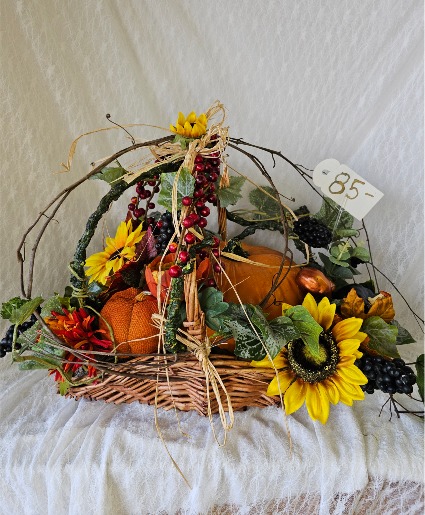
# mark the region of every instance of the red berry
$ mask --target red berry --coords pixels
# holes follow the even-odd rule
[[[128,206],[128,210],[130,211],[134,211],[136,208],[134,204],[129,204]]]
[[[159,220],[156,225],[159,229],[160,228],[163,226],[163,221],[161,220]]]
[[[220,160],[218,159],[212,159],[210,162],[213,167],[218,167],[220,164]]]
[[[213,248],[212,251],[211,251],[213,255],[217,258],[219,258],[220,254],[220,250],[217,248]]]
[[[195,181],[197,185],[204,185],[207,181],[206,176],[202,174],[198,174],[196,177]],[[199,166],[201,165],[196,165]]]
[[[203,172],[205,169],[205,165],[203,163],[199,163],[195,165],[195,171],[198,172]]]
[[[188,252],[183,250],[183,251],[180,252],[178,256],[179,261],[183,264],[185,264],[188,262],[189,258],[189,254]]]
[[[224,266],[218,263],[214,263],[213,266],[213,268],[214,272],[218,273],[222,273],[221,272],[224,267]]]
[[[137,218],[141,218],[145,213],[145,209],[141,208],[139,208],[134,210],[134,216]]]
[[[202,228],[206,227],[208,223],[206,219],[206,218],[201,217],[203,218],[200,218],[198,222],[197,223],[198,227]]]
[[[198,255],[199,255],[199,256],[201,260],[205,259],[208,255],[207,251],[203,250],[201,250]]]
[[[184,241],[188,244],[190,245],[194,243],[195,243],[196,239],[195,235],[189,232],[184,236]]]
[[[218,152],[214,152],[209,155],[212,158],[218,158],[220,157],[220,153]]]
[[[214,279],[210,278],[205,281],[205,285],[208,287],[215,287],[216,285],[216,283]]]
[[[136,204],[138,203],[138,198],[136,197],[132,197],[131,199],[131,203]]]
[[[195,189],[193,196],[198,199],[203,196],[204,194],[203,188],[199,189]]]
[[[216,182],[219,176],[216,172],[212,171],[209,177],[209,182],[213,182],[212,183]]]
[[[194,223],[193,219],[189,216],[182,221],[182,225],[186,228],[189,228],[193,226],[194,224]]]
[[[149,217],[148,219],[147,217],[147,223],[148,225],[152,225],[155,221],[153,217]]]
[[[210,203],[214,203],[217,202],[217,196],[214,194],[212,194],[208,196],[208,200]]]
[[[175,278],[177,278],[181,276],[182,274],[182,270],[180,266],[178,265],[172,265],[169,269],[169,273],[170,277]]]
[[[177,243],[173,242],[169,244],[168,248],[169,252],[174,253],[176,252],[178,247]]]
[[[155,203],[151,202],[148,204],[148,208],[150,209],[154,209],[155,207]]]
[[[160,191],[160,190],[159,186],[155,186],[153,189],[153,192],[156,193]]]
[[[136,188],[137,195],[138,193],[139,195],[144,192],[144,187],[142,183],[139,183]]]
[[[190,206],[192,203],[192,198],[188,196],[186,196],[182,198],[182,204],[185,206]]]
[[[146,198],[150,197],[152,193],[151,192],[150,190],[145,190],[145,198]]]
[[[213,236],[213,242],[212,247],[214,248],[218,248],[220,244],[220,239],[215,236]]]
[[[201,155],[197,155],[195,158],[195,160],[194,160],[196,164],[203,163],[204,159]]]
[[[205,217],[209,216],[210,212],[210,208],[206,206],[204,206],[199,210],[199,214],[204,217]]]
[[[204,202],[202,200],[198,199],[195,203],[195,207],[197,208],[201,208],[205,206]]]
[[[150,195],[144,190],[139,193],[140,200],[141,198],[142,200],[147,199]]]
[[[193,221],[194,224],[197,224],[200,219],[200,216],[196,213],[191,213],[189,216]]]
[[[214,183],[210,183],[209,188],[209,192],[210,194],[215,192],[216,191],[216,187]]]
[[[154,180],[150,180],[152,181],[148,181],[148,185],[154,187],[152,186],[156,186],[156,181]]]

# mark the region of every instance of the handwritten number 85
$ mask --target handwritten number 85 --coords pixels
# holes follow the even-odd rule
[[[342,194],[346,189],[346,185],[349,181],[351,177],[347,172],[342,172],[335,176],[334,181],[330,184],[328,188],[330,193],[335,194]],[[347,198],[352,200],[356,198],[359,194],[358,188],[354,186],[357,183],[365,185],[365,182],[361,181],[358,179],[354,179],[351,184],[350,188],[348,190],[356,194],[349,196],[351,195],[346,194]],[[339,180],[337,179],[342,178]]]

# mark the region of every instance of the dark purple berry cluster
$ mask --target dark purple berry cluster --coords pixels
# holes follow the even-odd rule
[[[15,325],[11,325],[6,332],[5,336],[3,338],[0,342],[0,358],[3,358],[7,353],[12,351],[13,336]],[[37,319],[36,319],[35,315],[32,315],[31,318],[19,326],[18,327],[17,334],[18,336],[34,325]],[[21,347],[19,343],[16,343],[16,349],[20,349]]]
[[[317,219],[306,216],[302,216],[299,220],[295,221],[293,229],[294,233],[305,243],[310,246],[316,248],[322,248],[328,246],[332,240],[332,232],[328,227]]]

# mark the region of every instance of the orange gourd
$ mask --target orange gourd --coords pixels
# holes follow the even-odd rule
[[[131,288],[115,293],[106,303],[100,312],[101,316],[99,321],[100,329],[106,330],[107,336],[110,332],[105,320],[111,326],[115,340],[117,353],[142,354],[146,354],[158,352],[159,330],[154,326],[151,318],[154,313],[158,313],[157,305],[157,301],[153,296],[140,291],[136,288]]]
[[[249,253],[248,259],[255,262],[273,266],[273,268],[266,268],[223,257],[222,262],[225,267],[225,273],[215,274],[215,279],[218,287],[223,293],[225,302],[239,303],[238,295],[242,303],[257,305],[261,302],[270,290],[283,258],[283,253],[266,247],[250,245],[242,242],[242,249]],[[301,304],[303,297],[302,293],[295,280],[299,270],[298,268],[291,268],[283,281],[263,308],[266,314],[272,319],[282,315],[282,301],[292,305]],[[288,269],[283,269],[279,279],[283,279]],[[290,259],[285,259],[285,265],[289,265]],[[225,275],[229,276],[230,284]],[[238,296],[236,295],[234,288],[236,289]]]

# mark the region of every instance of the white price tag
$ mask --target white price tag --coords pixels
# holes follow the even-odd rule
[[[324,195],[330,198],[352,215],[359,220],[363,219],[366,215],[384,195],[383,193],[373,186],[347,166],[339,163],[337,159],[326,159],[318,164],[315,168],[313,174],[313,183],[320,188]]]

